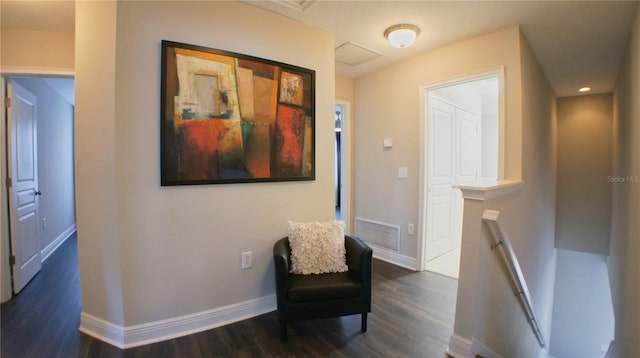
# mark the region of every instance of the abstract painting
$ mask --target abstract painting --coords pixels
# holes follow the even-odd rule
[[[315,180],[315,71],[283,63],[215,49],[162,40],[161,64],[161,186],[177,185]]]

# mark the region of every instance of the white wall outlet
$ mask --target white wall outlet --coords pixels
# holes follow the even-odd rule
[[[413,223],[409,223],[408,226],[407,231],[409,235],[414,235],[414,225]]]
[[[242,269],[247,269],[252,267],[252,252],[250,251],[246,251],[248,252],[242,252],[241,256],[242,258]]]
[[[384,148],[388,149],[393,147],[393,143],[392,138],[384,138],[383,141],[383,148]]]
[[[408,168],[406,167],[399,167],[398,170],[398,178],[404,179],[408,178]]]

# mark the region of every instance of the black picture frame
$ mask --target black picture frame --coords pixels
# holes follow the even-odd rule
[[[284,63],[207,47],[162,40],[161,51],[161,186],[293,181],[315,180],[315,71]]]

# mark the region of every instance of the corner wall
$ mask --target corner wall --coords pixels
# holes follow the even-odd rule
[[[245,318],[244,313],[257,314],[275,309],[272,251],[273,243],[286,235],[287,221],[331,220],[334,216],[334,119],[335,87],[333,35],[239,2],[168,2],[77,3],[77,84],[78,88],[76,128],[78,228],[83,300],[83,327],[97,331],[103,322],[105,336],[112,333],[113,343],[123,346],[136,345],[207,328]],[[163,39],[225,50],[292,64],[316,70],[316,181],[160,187],[160,48]],[[242,251],[253,251],[253,268],[242,271],[240,256]],[[237,307],[253,308],[238,313]],[[80,88],[88,92],[80,97]]]
[[[501,211],[505,228],[512,238],[512,244],[518,256],[548,343],[551,320],[556,259],[554,245],[557,137],[555,97],[535,56],[517,26],[460,42],[416,57],[355,80],[356,110],[355,184],[355,208],[356,216],[406,227],[407,223],[418,223],[422,163],[421,122],[421,86],[438,83],[470,74],[503,67],[505,72],[505,179],[524,180],[521,189],[506,196],[465,206],[465,221],[455,326],[449,353],[472,357],[477,353],[488,356],[488,350],[505,357],[539,356],[547,353],[539,345],[520,304],[513,294],[509,277],[502,264],[502,258],[490,250],[490,239],[483,228],[481,218],[483,207]],[[402,228],[401,255],[417,258],[418,236],[408,236]],[[398,166],[408,166],[409,179],[397,179]],[[393,137],[394,149],[385,151],[382,147],[383,138]]]
[[[516,295],[514,285],[501,253],[502,248],[490,249],[494,239],[482,220],[483,210],[488,209],[499,211],[501,223],[519,263],[531,296],[533,305],[548,348],[550,333],[555,278],[556,256],[554,245],[557,137],[554,95],[526,39],[518,32],[517,52],[521,66],[514,71],[508,69],[507,76],[517,79],[521,92],[516,110],[520,116],[506,118],[507,126],[514,121],[521,122],[522,182],[499,194],[487,192],[486,196],[478,197],[473,190],[463,192],[465,199],[461,262],[454,332],[449,345],[449,353],[455,356],[475,356],[528,357],[547,356],[548,350],[540,346],[525,312]],[[512,100],[511,90],[507,88],[507,108]],[[518,139],[511,137],[506,137],[507,142]]]
[[[614,162],[613,175],[616,179],[613,184],[612,219],[612,226],[610,242],[610,253],[608,265],[615,319],[615,332],[613,357],[632,357],[640,356],[640,345],[637,340],[640,335],[640,311],[636,308],[640,298],[640,259],[640,220],[640,148],[640,76],[640,7],[638,7],[629,42],[622,66],[619,73],[614,94]]]
[[[75,99],[75,124],[74,128],[76,200],[78,249],[83,314],[99,319],[101,323],[117,326],[124,326],[124,311],[119,231],[117,218],[115,144],[115,130],[116,24],[117,2],[95,2],[77,1],[76,6]],[[83,319],[80,329],[88,332]]]
[[[420,90],[421,86],[430,85],[472,74],[496,69],[504,66],[506,74],[505,80],[507,133],[505,175],[507,179],[520,179],[522,174],[521,161],[521,115],[520,110],[521,92],[518,40],[519,28],[513,27],[459,42],[412,58],[355,80],[355,112],[354,131],[357,136],[355,143],[354,173],[358,173],[354,179],[354,216],[399,226],[401,234],[399,255],[416,262],[421,229],[419,214],[423,143],[421,143],[423,135],[421,106],[424,95]],[[397,176],[398,167],[408,167],[408,178],[400,180]],[[387,151],[383,148],[383,138],[393,138],[393,148]],[[416,235],[408,235],[405,229],[409,223],[415,224]]]
[[[558,180],[556,240],[556,248],[579,251],[608,256],[611,221],[611,209],[613,141],[613,111],[611,94],[593,95],[558,98]]]

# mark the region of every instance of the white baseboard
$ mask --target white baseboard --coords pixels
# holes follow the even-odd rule
[[[481,342],[474,338],[470,340],[454,334],[450,337],[449,346],[445,354],[455,358],[472,358],[477,356],[481,356],[485,358],[499,358],[501,357]]]
[[[270,312],[276,309],[276,299],[274,295],[264,297],[205,311],[183,316],[127,327],[118,326],[83,312],[81,316],[81,322],[79,330],[84,333],[122,349],[134,347],[183,336],[222,326]]]
[[[615,353],[615,340],[612,340],[609,345],[608,349],[605,355],[605,358],[613,358]]]
[[[367,244],[373,248],[373,256],[374,258],[389,262],[396,265],[412,270],[417,271],[417,262],[415,258],[409,257],[387,249],[368,243]]]
[[[84,312],[81,313],[79,331],[100,340],[110,344],[119,348],[124,348],[124,331],[123,327],[111,323]]]
[[[475,338],[472,340],[471,349],[471,353],[472,351],[474,356],[479,355],[485,358],[500,358],[500,356],[485,345],[481,342],[477,340]]]
[[[471,357],[471,351],[472,341],[454,334],[451,335],[449,342],[449,346],[446,352],[446,354],[452,357],[457,358],[462,358]]]
[[[76,224],[74,223],[62,233],[47,246],[41,252],[42,261],[44,262],[58,247],[64,243],[66,239],[70,237],[76,230]]]

